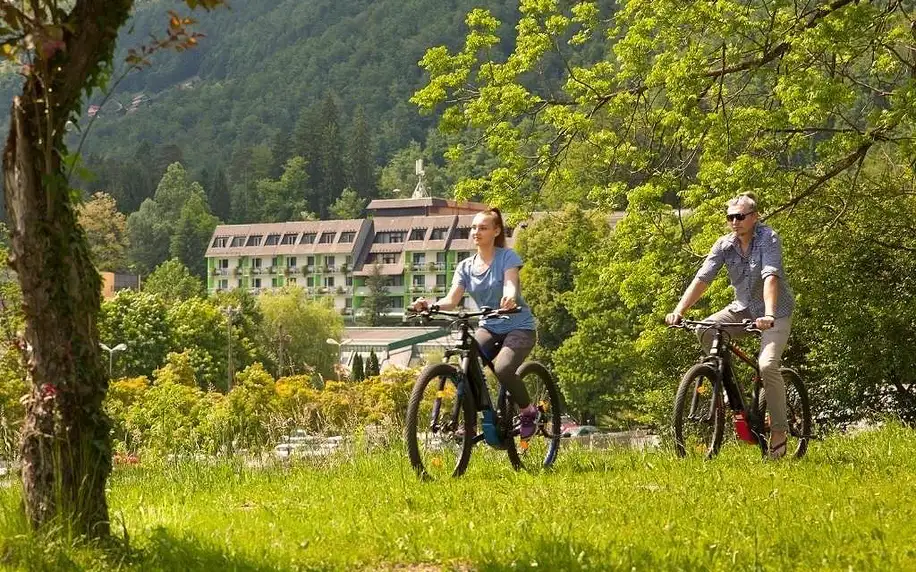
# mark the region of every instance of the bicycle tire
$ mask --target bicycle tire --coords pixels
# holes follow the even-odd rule
[[[714,381],[719,375],[710,364],[700,363],[691,367],[683,376],[676,393],[672,418],[675,452],[681,458],[700,452],[707,459],[713,458],[721,448],[724,432],[724,405],[721,388],[714,392]],[[715,410],[710,421],[709,416],[710,409]]]
[[[517,408],[505,391],[502,402],[498,404],[500,412],[512,412],[504,417],[512,421],[506,445],[507,454],[514,469],[519,470],[526,468],[526,460],[530,459],[528,468],[533,468],[537,465],[543,468],[550,468],[555,463],[559,450],[561,440],[562,410],[562,401],[559,387],[547,368],[539,362],[529,361],[521,365],[517,373],[529,391],[529,396],[539,409],[539,418],[537,432],[529,439],[526,447],[522,448],[518,434]]]
[[[469,393],[462,386],[462,377],[455,366],[446,363],[430,364],[421,371],[414,385],[408,405],[405,434],[408,455],[412,467],[420,479],[431,480],[445,476],[459,477],[466,471],[474,443],[476,413]],[[438,421],[444,416],[455,416],[439,428]],[[430,414],[428,425],[420,424],[424,413]],[[439,403],[439,415],[432,419],[437,399]],[[431,430],[420,431],[428,426]]]
[[[806,387],[798,373],[790,368],[784,367],[780,369],[785,383],[787,394],[786,402],[787,418],[789,425],[787,449],[787,453],[799,459],[805,456],[809,445],[812,427],[812,420],[810,403]],[[759,411],[761,415],[767,414],[765,392],[764,397],[760,399]],[[767,427],[767,436],[769,441],[769,427]]]

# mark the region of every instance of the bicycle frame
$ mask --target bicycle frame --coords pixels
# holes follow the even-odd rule
[[[507,416],[506,412],[499,412],[494,408],[487,384],[485,375],[480,365],[480,359],[493,372],[495,367],[489,357],[485,355],[471,332],[468,317],[459,314],[457,321],[460,338],[459,344],[445,352],[444,361],[448,362],[452,356],[460,357],[458,371],[460,381],[458,388],[459,399],[453,404],[452,419],[457,419],[464,391],[469,391],[476,410],[483,413],[482,433],[475,436],[474,443],[485,440],[489,446],[499,449],[505,449],[504,439],[509,436],[505,431],[500,431],[498,426]],[[499,383],[497,402],[502,402],[506,392],[505,386]],[[438,419],[438,399],[434,406],[433,419]],[[431,430],[439,429],[431,426]]]
[[[707,326],[709,330],[714,328],[715,332],[709,354],[703,361],[712,366],[718,374],[713,381],[713,395],[719,395],[720,390],[724,391],[730,408],[733,414],[744,414],[749,428],[757,443],[764,447],[765,440],[764,420],[760,418],[756,405],[759,401],[761,385],[758,365],[743,350],[727,337],[724,327]],[[751,399],[752,407],[746,407],[744,396],[735,378],[732,366],[732,354],[751,367],[754,373]],[[691,411],[695,411],[699,397],[694,393],[691,404]],[[715,412],[715,408],[710,408],[707,421],[712,423]]]

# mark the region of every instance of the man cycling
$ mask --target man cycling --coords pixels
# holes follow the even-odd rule
[[[704,263],[672,312],[666,315],[666,324],[677,325],[685,313],[699,300],[722,266],[726,266],[731,284],[735,291],[735,299],[730,305],[708,317],[707,321],[722,322],[736,322],[751,318],[758,329],[762,330],[759,366],[771,422],[770,459],[778,459],[786,455],[786,433],[788,429],[785,383],[780,372],[782,355],[790,334],[795,297],[785,277],[779,237],[772,228],[759,222],[756,199],[752,193],[746,193],[728,201],[726,218],[732,232],[719,238],[713,245]],[[712,343],[712,333],[707,330],[700,336],[704,351],[708,352]],[[735,338],[747,334],[742,330],[729,332]]]

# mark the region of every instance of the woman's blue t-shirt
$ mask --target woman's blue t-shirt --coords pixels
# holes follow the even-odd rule
[[[456,268],[452,284],[461,286],[471,297],[478,307],[486,306],[494,309],[498,308],[502,297],[506,269],[521,268],[523,263],[518,254],[511,249],[497,247],[492,261],[488,269],[477,275],[473,270],[473,263],[477,255],[472,256],[461,261]],[[513,330],[535,330],[536,326],[530,309],[524,301],[519,287],[516,303],[522,311],[501,317],[481,320],[480,325],[495,334],[506,334]]]

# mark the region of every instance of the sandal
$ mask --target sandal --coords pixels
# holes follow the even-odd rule
[[[780,459],[786,455],[787,451],[787,436],[779,443],[774,446],[772,442],[770,444],[768,454],[768,458],[771,460],[776,460]]]

